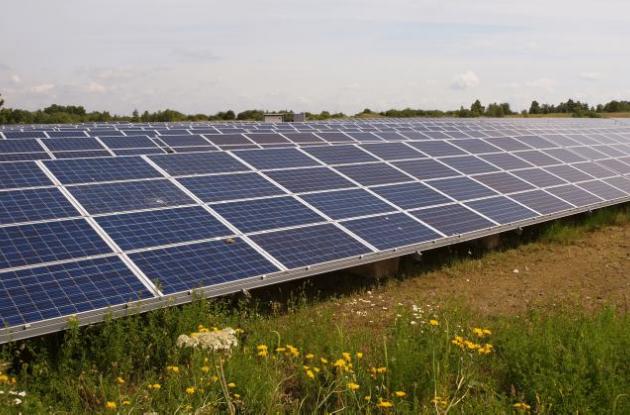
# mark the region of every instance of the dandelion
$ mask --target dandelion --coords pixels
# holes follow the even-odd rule
[[[435,396],[430,402],[436,406],[444,407],[448,406],[448,400],[439,396]]]
[[[233,397],[236,399],[240,399],[241,395],[239,394],[235,394],[237,393],[233,394]]]
[[[380,408],[391,408],[394,406],[393,402],[385,400],[380,399],[376,406]]]
[[[209,380],[210,380],[210,382],[214,383],[218,381],[219,379],[219,377],[215,375],[212,375]]]
[[[209,366],[202,366],[201,369],[201,371],[205,374],[209,372],[210,368]]]
[[[227,384],[227,387],[230,388],[235,388],[236,386],[237,385],[233,382],[231,382]]]
[[[531,406],[526,403],[522,402],[518,402],[513,405],[514,408],[520,411],[524,411],[525,412],[530,410],[531,408]]]
[[[402,391],[396,391],[395,390],[394,395],[399,398],[405,398],[403,397],[407,396],[406,392]]]
[[[267,345],[263,344],[259,344],[256,348],[258,352],[257,353],[258,356],[261,357],[266,358],[268,355],[268,349]]]
[[[313,371],[309,369],[305,371],[305,374],[308,378],[313,379],[315,378],[315,375]]]
[[[0,373],[0,383],[8,383],[9,381],[9,377],[5,374]]]
[[[120,376],[116,378],[116,383],[120,385],[121,385],[125,384],[125,380],[121,377]]]
[[[196,390],[196,388],[191,386],[185,389],[186,394],[191,395],[195,394]]]
[[[328,359],[321,357],[320,360],[322,364],[328,364]]]
[[[485,328],[473,328],[472,332],[479,338],[483,338],[488,336],[492,334],[492,333],[489,329]]]
[[[345,361],[349,362],[351,361],[351,357],[350,353],[346,352],[344,352],[342,353],[342,357]]]
[[[355,391],[359,389],[360,387],[360,385],[352,382],[350,382],[347,384],[347,388],[352,391]]]
[[[363,353],[361,352],[357,352],[356,354],[356,358],[360,360],[361,359],[363,358]]]
[[[128,406],[132,403],[128,400],[123,400],[122,403],[123,406]]]
[[[312,369],[315,373],[319,373],[320,372],[320,368],[316,367],[313,367]]]
[[[177,374],[180,372],[179,367],[177,366],[167,366],[167,371],[170,372]]]
[[[293,357],[298,357],[300,353],[298,348],[295,347],[287,344],[285,348],[289,351],[288,352],[287,354],[292,356]]]
[[[342,369],[346,367],[346,361],[343,359],[339,359],[335,361],[333,365],[335,367]]]
[[[278,347],[274,350],[278,353],[282,353],[286,351],[286,348],[284,347]]]
[[[109,410],[116,410],[117,408],[117,404],[115,403],[117,402],[109,401],[105,403],[105,408]]]
[[[369,402],[371,400],[371,396],[369,395],[368,395],[364,397],[364,400]]]
[[[431,326],[439,326],[439,322],[437,320],[433,319],[432,319],[428,321]]]
[[[313,353],[309,353],[305,355],[305,359],[310,360],[311,360],[315,357]]]
[[[158,383],[154,383],[156,384],[149,384],[148,387],[151,390],[159,390],[161,389],[161,385]]]
[[[478,353],[486,355],[492,353],[493,349],[493,348],[492,344],[489,344],[487,343],[482,346],[478,348]]]

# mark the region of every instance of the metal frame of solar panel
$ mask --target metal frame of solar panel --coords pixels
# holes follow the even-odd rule
[[[0,126],[0,265],[0,325],[0,343],[65,329],[70,316],[76,314],[81,325],[96,322],[110,314],[116,317],[191,301],[194,292],[210,297],[350,267],[477,238],[630,200],[630,125],[600,120],[497,120],[391,119],[383,120],[268,124],[251,122],[221,123],[90,124],[43,126]],[[156,149],[182,154],[153,155]],[[133,136],[138,136],[139,147],[133,147]],[[102,158],[97,147],[112,156]]]

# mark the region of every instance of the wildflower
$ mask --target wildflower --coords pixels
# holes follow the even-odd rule
[[[351,360],[351,356],[350,353],[346,352],[343,352],[342,355],[343,359],[348,362],[352,361]]]
[[[385,400],[380,399],[376,406],[380,408],[390,408],[394,406],[393,402]]]
[[[9,377],[7,375],[3,374],[0,373],[0,383],[8,383],[9,381]]]
[[[359,389],[360,387],[360,385],[352,382],[350,382],[347,384],[347,388],[352,391],[355,391]]]
[[[123,400],[122,403],[123,406],[128,406],[132,403],[128,400]]]
[[[395,390],[394,395],[399,398],[403,398],[407,395],[406,392],[402,391],[396,391]]]
[[[208,373],[210,369],[210,367],[209,366],[205,366],[205,365],[201,367],[201,371],[204,373]]]
[[[233,382],[231,382],[227,384],[227,387],[230,388],[235,388],[236,386],[237,385]]]
[[[315,357],[314,354],[310,353],[307,353],[304,357],[306,358],[304,359],[311,360]]]
[[[286,348],[284,347],[278,347],[274,350],[278,353],[281,353],[286,351]]]
[[[116,378],[116,383],[120,385],[124,384],[125,382],[125,380],[121,377],[120,376]]]
[[[474,334],[479,338],[483,338],[492,334],[492,333],[489,329],[485,328],[473,328],[473,334]]]
[[[512,406],[516,409],[522,411],[529,411],[531,408],[531,406],[526,403],[522,402],[518,402],[520,403],[516,403]]]
[[[361,359],[363,358],[363,353],[361,352],[357,352],[356,354],[356,358],[360,360]]]
[[[437,320],[433,319],[432,319],[428,321],[431,326],[439,326],[439,322]]]
[[[299,349],[291,345],[287,344],[286,347],[286,348],[288,351],[287,355],[289,355],[293,357],[295,357],[299,356]]]
[[[179,367],[177,366],[167,366],[167,371],[170,372],[177,374],[180,372]]]
[[[308,378],[313,379],[315,378],[315,375],[313,371],[309,369],[308,371],[307,369],[305,373]]]
[[[431,401],[431,403],[437,406],[445,407],[448,406],[448,400],[439,396],[435,396]]]
[[[387,370],[387,368],[385,367],[380,367],[376,369],[376,372],[380,374],[384,374]]]
[[[109,401],[105,403],[105,408],[111,410],[115,410],[117,409],[117,405],[116,402],[110,401]]]
[[[313,367],[312,369],[315,373],[319,373],[320,371],[321,370],[317,367]]]
[[[213,383],[217,382],[219,379],[219,377],[215,375],[213,375],[210,377],[210,381]]]
[[[489,344],[487,343],[482,346],[478,348],[478,353],[481,354],[489,354],[493,351],[493,347],[492,344]]]
[[[320,360],[322,364],[327,364],[328,362],[329,361],[325,358],[321,357]]]
[[[369,402],[371,400],[371,396],[369,395],[368,395],[364,397],[364,400]]]
[[[192,395],[196,392],[196,388],[191,386],[192,387],[187,387],[185,391],[188,395]]]
[[[244,333],[244,330],[240,328],[236,328],[235,331],[235,333],[239,335]]]
[[[154,383],[156,384],[150,384],[149,383],[148,388],[152,390],[157,390],[161,389],[161,385],[158,383]]]
[[[240,394],[235,394],[237,393],[233,394],[233,397],[237,399],[240,399],[241,395],[240,397]]]
[[[258,352],[257,355],[264,358],[268,356],[268,347],[264,344],[258,344],[256,348]]]

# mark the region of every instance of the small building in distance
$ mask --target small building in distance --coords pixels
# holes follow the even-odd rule
[[[267,123],[281,123],[283,122],[284,114],[278,113],[271,113],[267,114],[264,114],[264,122]]]

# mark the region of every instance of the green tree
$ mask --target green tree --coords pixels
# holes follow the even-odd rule
[[[535,100],[533,101],[532,102],[530,106],[529,113],[530,114],[540,114],[541,112],[540,104]]]
[[[1,93],[0,96],[0,107],[1,109],[4,104],[4,98],[3,100]]]
[[[483,115],[485,111],[484,107],[481,103],[479,99],[478,99],[471,105],[470,110],[472,114],[472,115],[477,117]]]
[[[134,109],[132,113],[132,116],[131,121],[134,122],[138,122],[140,118],[139,117],[139,113],[137,109]]]

